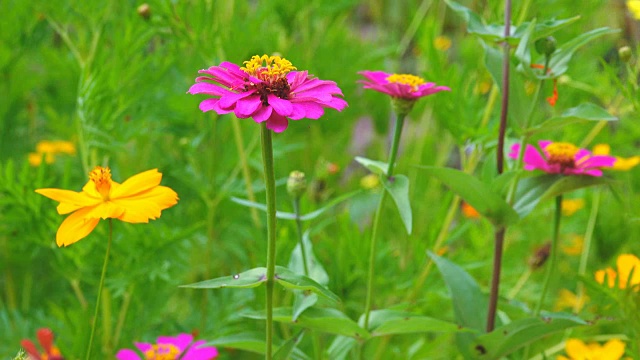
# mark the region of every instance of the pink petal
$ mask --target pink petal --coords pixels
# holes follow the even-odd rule
[[[130,349],[122,349],[121,351],[120,349],[116,355],[116,359],[119,360],[141,360],[139,354],[134,351]]]
[[[272,107],[274,111],[280,115],[285,116],[289,116],[292,111],[292,106],[290,101],[282,99],[270,93],[267,97],[269,105]]]
[[[188,351],[187,353],[182,356],[181,360],[209,360],[213,359],[218,356],[218,351],[215,347],[211,346],[204,346],[205,342],[204,340],[199,340],[194,343]]]
[[[227,109],[234,109],[236,104],[238,100],[242,99],[251,95],[256,91],[254,90],[255,91],[251,91],[240,93],[230,93],[220,98],[220,102],[219,106],[222,108]]]
[[[287,118],[276,113],[273,113],[271,117],[267,120],[267,128],[274,131],[274,132],[279,133],[283,132],[288,126],[288,122]]]
[[[520,148],[520,144],[516,143],[517,144],[513,144],[508,155],[508,157],[512,158],[513,159],[518,159],[519,155]]]
[[[189,334],[181,334],[175,337],[161,336],[157,338],[157,344],[171,344],[177,347],[182,351],[183,351],[190,345],[193,340],[193,336]]]
[[[266,121],[271,115],[273,111],[272,107],[270,106],[261,106],[252,116],[255,122],[261,123],[262,122]]]
[[[541,169],[547,171],[549,167],[547,162],[533,145],[528,144],[526,147],[523,159],[523,162],[531,168],[536,169]]]
[[[609,167],[612,167],[616,161],[615,157],[603,155],[595,155],[597,156],[592,156],[588,158],[581,162],[578,162],[577,166],[581,168]]]
[[[219,98],[213,98],[211,99],[207,99],[202,101],[199,105],[199,109],[203,112],[214,110],[218,108],[217,103],[219,102]]]
[[[251,116],[258,108],[262,106],[261,101],[259,96],[251,96],[246,98],[238,100],[236,104],[235,110],[235,114],[240,118],[246,118]]]

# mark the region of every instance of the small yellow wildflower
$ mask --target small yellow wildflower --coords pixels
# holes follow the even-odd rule
[[[561,245],[561,249],[565,254],[570,255],[580,255],[582,252],[584,240],[584,237],[580,235],[574,235],[568,245]]]
[[[634,18],[640,20],[640,0],[627,0],[626,4],[630,12]]]
[[[437,36],[434,41],[434,46],[437,50],[441,51],[445,51],[449,50],[452,44],[452,42],[450,38],[446,36]]]
[[[560,311],[567,308],[574,309],[579,312],[583,308],[585,304],[589,299],[586,295],[580,298],[570,291],[566,289],[561,289],[559,293],[559,297],[554,307],[555,311]]]
[[[615,170],[623,171],[627,171],[640,164],[640,156],[634,156],[627,158],[617,157],[616,155],[616,160],[614,164],[610,169]],[[610,146],[607,144],[596,144],[593,149],[593,155],[610,155]]]
[[[584,199],[579,198],[577,199],[566,199],[562,200],[561,208],[563,216],[570,216],[577,212],[579,210],[583,208],[584,208],[585,203]]]
[[[618,257],[616,263],[617,267],[617,271],[611,268],[596,271],[595,276],[596,281],[602,284],[606,276],[607,280],[607,285],[611,288],[615,287],[616,283],[616,277],[618,280],[618,287],[625,290],[628,286],[632,288],[637,292],[640,284],[640,259],[636,256],[632,254],[623,254]]]
[[[586,344],[582,341],[578,339],[568,339],[565,346],[565,351],[568,356],[558,356],[556,360],[619,360],[624,355],[625,349],[625,343],[617,339],[613,339],[602,345],[596,342],[593,342]]]
[[[37,166],[41,165],[44,154],[44,159],[47,164],[53,163],[57,154],[63,154],[74,155],[76,152],[75,146],[71,142],[65,141],[52,141],[44,140],[39,142],[36,146],[36,152],[29,153],[28,158],[29,163],[33,166]]]

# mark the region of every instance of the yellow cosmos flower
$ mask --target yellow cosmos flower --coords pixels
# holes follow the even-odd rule
[[[623,171],[627,171],[640,164],[640,156],[634,156],[627,158],[617,157],[616,155],[616,160],[614,164],[610,169],[615,170]],[[593,149],[593,155],[609,155],[610,151],[610,146],[607,144],[596,144]],[[637,1],[640,3],[640,0]]]
[[[640,20],[640,0],[628,0],[626,3],[628,8],[630,12],[634,18]]]
[[[586,344],[580,340],[576,339],[570,339],[566,342],[565,351],[568,356],[558,356],[556,360],[619,360],[624,355],[625,347],[625,343],[617,339],[613,339],[602,345],[598,343],[594,342]]]
[[[561,208],[563,216],[570,216],[577,212],[579,210],[583,208],[584,208],[585,203],[584,199],[577,198],[579,199],[566,199],[562,200]]]
[[[617,272],[611,268],[596,271],[595,276],[596,281],[602,284],[606,276],[607,280],[607,285],[611,288],[616,287],[616,277],[618,280],[618,288],[623,289],[630,287],[634,287],[637,292],[640,281],[640,260],[637,256],[630,254],[622,254],[617,259]]]
[[[44,159],[47,164],[54,163],[56,155],[63,154],[74,155],[76,151],[75,147],[72,142],[64,141],[52,141],[44,140],[39,142],[36,146],[36,152],[29,153],[28,158],[30,165],[35,166],[39,166],[42,162],[43,156],[44,154]]]
[[[434,46],[437,50],[442,51],[446,51],[450,49],[452,44],[452,42],[450,38],[446,36],[437,36],[434,41]]]
[[[587,296],[579,297],[572,292],[566,289],[561,289],[559,293],[559,297],[556,303],[554,308],[557,312],[567,308],[574,309],[579,312],[583,308],[585,304],[589,299]]]
[[[100,219],[115,218],[125,222],[134,223],[148,223],[150,219],[160,218],[161,211],[176,204],[179,196],[172,189],[163,186],[159,186],[162,176],[156,169],[146,171],[133,176],[120,184],[112,180],[110,169],[97,166],[89,175],[90,179],[80,192],[56,189],[37,189],[37,193],[60,202],[57,208],[59,214],[71,214],[62,223],[57,231],[56,240],[58,246],[66,246],[72,244],[85,237],[95,228]]]

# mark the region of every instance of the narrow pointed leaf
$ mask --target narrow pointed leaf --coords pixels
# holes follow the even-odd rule
[[[483,183],[473,176],[456,169],[449,168],[418,166],[422,169],[442,182],[481,214],[486,217],[498,226],[512,224],[519,220],[517,213],[511,207],[502,197],[493,191],[491,186]]]
[[[313,252],[313,244],[310,239],[309,229],[304,232],[302,240],[305,246],[305,253],[308,264],[309,277],[311,278],[320,284],[326,286],[329,282],[329,277],[326,271]],[[288,266],[288,268],[296,273],[301,274],[305,273],[301,247],[298,243],[292,252]]]
[[[479,336],[475,340],[473,347],[479,359],[498,359],[510,354],[527,345],[539,339],[556,332],[578,326],[587,325],[587,322],[573,315],[560,313],[543,313],[542,317],[538,318],[529,318],[516,320],[504,326],[497,328],[493,332]]]
[[[231,197],[231,200],[236,203],[244,206],[257,209],[266,212],[267,208],[265,204],[254,202],[248,200],[235,197]],[[276,217],[280,219],[292,220],[296,220],[296,215],[293,213],[278,211],[276,211]]]
[[[308,294],[304,294],[306,293],[300,291],[295,293],[295,297],[293,306],[292,317],[292,321],[296,321],[299,316],[307,309],[311,307],[317,303],[318,299],[318,295],[314,293]]]
[[[337,336],[331,344],[327,350],[327,356],[326,358],[334,360],[345,360],[350,353],[353,348],[358,344],[357,340],[351,337],[343,336]]]
[[[551,72],[554,77],[560,76],[566,72],[568,68],[568,63],[571,59],[574,53],[581,47],[595,39],[603,35],[616,33],[621,30],[604,27],[605,28],[599,28],[582,34],[564,44],[560,45],[558,49],[552,54],[549,66]]]
[[[355,159],[357,162],[364,166],[372,172],[378,175],[386,175],[388,171],[388,164],[384,162],[373,160],[366,158],[357,156]]]
[[[518,183],[518,188],[516,192],[516,199],[514,203],[514,209],[521,218],[527,216],[541,201],[552,198],[565,193],[586,187],[609,184],[613,184],[613,181],[604,177],[582,176],[566,176],[554,174],[546,174],[542,175],[521,179]]]
[[[300,315],[296,321],[292,321],[292,309],[289,307],[283,307],[273,309],[273,320],[278,322],[289,323],[294,326],[297,326],[312,330],[362,339],[366,339],[370,337],[369,333],[348,317],[337,309],[327,308],[310,308]],[[243,313],[242,316],[254,319],[265,319],[265,314],[262,309],[261,311],[251,311]]]
[[[547,131],[556,130],[568,125],[580,123],[587,121],[616,121],[619,119],[612,115],[603,108],[591,103],[584,103],[578,106],[568,109],[559,116],[548,120],[533,128],[528,130],[527,133],[531,135]]]
[[[273,355],[273,360],[286,360],[291,358],[291,355],[296,346],[297,346],[304,336],[305,331],[304,329],[299,332],[283,343]]]
[[[395,203],[403,223],[409,235],[412,231],[412,212],[409,199],[409,181],[407,177],[403,175],[395,175],[391,181],[384,176],[380,177],[384,187],[388,191]]]
[[[339,297],[312,279],[302,275],[297,274],[284,267],[276,266],[276,282],[287,288],[291,289],[311,291],[328,299],[338,302],[340,301]]]
[[[463,328],[456,324],[450,322],[402,311],[390,310],[380,310],[372,311],[370,315],[370,329],[372,337],[396,334],[418,333],[431,332],[454,332],[463,331]]]
[[[262,267],[258,267],[238,274],[213,279],[187,285],[182,285],[179,287],[188,288],[201,288],[205,289],[226,288],[251,288],[259,286],[266,281],[266,268]]]
[[[206,343],[207,346],[213,346],[229,348],[238,349],[260,354],[265,354],[265,337],[264,333],[254,332],[242,332],[244,333],[234,334],[229,336],[221,337]]]

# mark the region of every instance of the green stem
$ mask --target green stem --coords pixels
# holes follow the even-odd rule
[[[544,303],[545,298],[548,291],[550,280],[555,271],[557,259],[557,252],[561,217],[562,201],[562,195],[557,195],[555,203],[555,210],[552,241],[551,246],[550,262],[546,270],[542,289],[539,301],[534,312],[534,316],[538,316]]]
[[[265,121],[261,128],[261,139],[266,193],[267,215],[267,236],[268,240],[267,249],[266,310],[266,348],[265,359],[269,360],[272,359],[273,337],[273,294],[275,278],[276,236],[276,225],[275,182],[272,140],[272,135],[271,130],[267,129]]]
[[[601,192],[596,189],[593,199],[590,216],[587,225],[579,266],[578,275],[578,279],[585,275],[592,239],[601,198]],[[573,310],[577,313],[580,311],[580,308],[584,300],[585,293],[584,284],[580,281],[577,286],[577,300]]]
[[[308,261],[306,255],[306,251],[303,237],[302,222],[300,218],[301,214],[300,213],[300,197],[296,196],[293,200],[293,205],[295,216],[296,225],[298,237],[299,242],[301,250],[303,263],[303,267],[305,276],[309,277],[309,270]]]
[[[364,328],[368,330],[373,294],[373,281],[375,269],[376,240],[382,212],[387,193],[387,191],[383,190],[374,218],[372,228],[372,233],[370,241],[369,264],[367,286],[367,294],[365,304],[365,315]],[[389,157],[388,168],[386,175],[388,180],[392,178],[399,145],[403,126],[406,113],[398,113],[397,116],[394,128],[394,135]]]
[[[111,218],[108,219],[109,227],[108,243],[104,261],[100,280],[99,284],[98,293],[96,301],[96,305],[93,318],[91,330],[90,337],[85,359],[90,360],[91,358],[91,353],[98,315],[100,302],[101,300],[103,287],[107,268],[110,250],[112,242],[113,226],[113,222]]]

